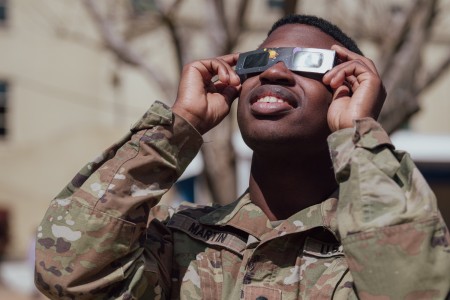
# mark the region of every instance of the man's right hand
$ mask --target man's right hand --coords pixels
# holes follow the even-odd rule
[[[207,132],[221,122],[229,113],[232,103],[240,93],[241,86],[239,77],[235,72],[232,67],[236,64],[239,54],[235,53],[211,59],[200,60],[187,64],[183,68],[179,85],[177,98],[172,108],[173,112],[187,120],[192,125],[202,134]],[[212,80],[217,74],[218,80],[214,82]]]

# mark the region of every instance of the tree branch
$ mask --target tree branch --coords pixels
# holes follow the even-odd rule
[[[170,84],[170,80],[152,68],[152,66],[137,53],[126,43],[122,37],[113,30],[113,24],[108,19],[103,17],[96,0],[84,0],[85,7],[98,28],[106,47],[112,51],[120,60],[130,65],[135,67],[145,74],[146,78],[159,86],[162,92],[170,99],[173,97],[173,92],[174,88],[172,84]]]
[[[239,38],[243,31],[247,30],[247,25],[245,21],[245,16],[247,12],[248,8],[249,1],[245,0],[241,0],[238,4],[238,7],[236,11],[236,15],[229,21],[224,17],[223,23],[227,29],[227,42],[224,47],[224,53],[231,53],[236,46],[238,42]],[[219,2],[223,2],[222,0]]]
[[[297,11],[296,10],[298,4],[298,0],[286,0],[284,1],[283,10],[283,14],[286,15],[293,14]]]
[[[430,33],[436,13],[437,0],[420,1],[421,9],[415,9],[416,13],[412,18],[410,22],[411,26],[405,40],[398,49],[394,52],[395,56],[392,64],[390,64],[383,77],[389,96],[382,110],[379,120],[387,132],[391,133],[400,127],[415,113],[419,110],[418,95],[415,84],[417,80],[418,71],[421,67],[421,54],[431,35]]]
[[[419,82],[418,81],[418,86],[416,90],[419,94],[423,92],[428,88],[433,85],[436,81],[442,77],[442,75],[450,69],[450,53],[445,60],[434,70],[427,75],[424,79]]]
[[[400,26],[392,27],[393,32],[390,36],[390,38],[385,40],[385,43],[381,47],[380,52],[383,56],[383,60],[380,61],[379,67],[379,71],[382,76],[387,72],[389,68],[393,63],[393,61],[398,53],[397,51],[400,49],[407,39],[411,24],[413,21],[415,16],[418,12],[422,6],[421,4],[421,0],[416,0],[409,8],[403,19],[403,21]]]

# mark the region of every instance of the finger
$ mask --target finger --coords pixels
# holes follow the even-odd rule
[[[376,67],[372,60],[371,60],[364,56],[353,52],[346,48],[339,45],[332,45],[331,49],[336,51],[337,54],[339,59],[344,62],[349,61],[356,60],[360,60],[370,68],[372,72],[378,74],[377,68]]]
[[[213,59],[209,60],[209,64],[207,64],[208,68],[212,71],[214,75],[217,75],[217,79],[223,83],[233,85],[235,86],[240,85],[240,81],[239,77],[236,73],[232,66],[235,66],[239,54],[230,54]]]
[[[200,74],[205,84],[208,85],[210,84],[213,77],[217,76],[220,81],[228,85],[230,81],[230,72],[229,70],[231,67],[223,61],[218,59],[207,59],[205,60],[201,60],[193,64],[193,66]]]
[[[218,84],[216,86],[217,91],[224,96],[225,100],[230,107],[232,103],[237,97],[238,97],[241,89],[241,88],[240,84],[238,87],[228,85]]]
[[[333,88],[336,88],[344,83],[346,80],[353,85],[356,83],[360,83],[365,80],[372,78],[378,77],[378,75],[373,73],[370,68],[359,60],[347,62],[337,66],[328,72],[323,78],[323,82]]]
[[[223,62],[228,71],[229,79],[229,84],[235,86],[240,85],[240,79],[236,72],[235,71],[234,67],[236,64],[239,55],[236,53],[237,54],[232,54],[225,56],[219,57],[218,59]]]
[[[220,59],[226,62],[227,64],[231,66],[235,66],[237,62],[239,57],[239,53],[231,53],[233,54],[229,54],[218,57],[218,59]]]
[[[222,60],[230,67],[229,71],[230,77],[230,84],[234,85],[236,86],[240,84],[240,79],[236,72],[235,71],[234,66],[235,66],[237,62],[239,57],[239,53],[234,53],[226,55],[217,58]]]
[[[335,89],[332,97],[332,101],[336,101],[338,99],[350,99],[351,95],[351,88],[346,85],[340,85],[336,90]]]
[[[352,92],[353,91],[356,90],[359,86],[360,84],[356,76],[352,75],[348,76],[347,76],[343,84],[350,88]]]

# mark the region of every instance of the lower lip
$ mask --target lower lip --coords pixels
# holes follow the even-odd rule
[[[268,115],[270,116],[282,114],[294,109],[292,106],[285,102],[256,102],[251,105],[251,110],[253,114],[260,115]]]

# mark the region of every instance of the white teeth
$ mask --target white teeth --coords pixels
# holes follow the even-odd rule
[[[272,103],[281,103],[286,102],[278,98],[270,96],[265,96],[265,97],[258,99],[257,102]]]

